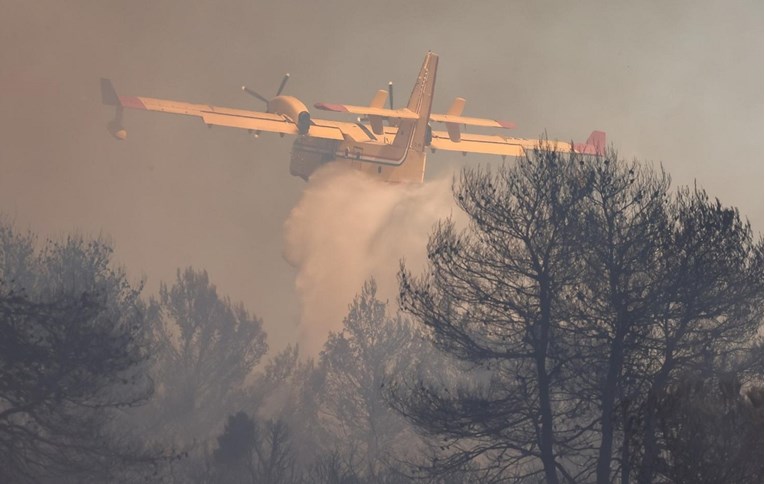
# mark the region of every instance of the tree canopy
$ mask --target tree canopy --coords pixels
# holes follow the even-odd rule
[[[129,283],[124,273],[111,262],[111,246],[102,240],[87,241],[80,237],[70,237],[62,241],[49,241],[39,250],[34,236],[17,234],[10,226],[0,224],[0,462],[0,480],[7,482],[36,482],[47,479],[112,480],[134,464],[150,464],[157,456],[144,452],[137,440],[113,432],[112,421],[118,409],[143,404],[152,395],[153,387],[147,373],[149,350],[145,306],[139,298],[140,288]]]
[[[451,449],[433,470],[444,473],[468,461],[480,464],[489,477],[522,479],[542,474],[547,482],[611,482],[618,472],[623,481],[653,482],[666,443],[657,426],[659,397],[707,361],[715,372],[734,362],[745,365],[762,324],[762,241],[756,241],[737,211],[723,206],[697,187],[671,192],[668,175],[647,165],[619,160],[614,152],[603,158],[561,154],[541,147],[534,155],[492,172],[479,168],[467,168],[453,187],[456,202],[469,218],[469,226],[460,232],[449,219],[436,226],[428,245],[429,266],[423,275],[412,275],[404,266],[400,274],[400,306],[428,329],[435,346],[469,366],[489,371],[486,382],[447,395],[436,385],[414,385],[396,395],[396,406],[425,432],[442,436]]]

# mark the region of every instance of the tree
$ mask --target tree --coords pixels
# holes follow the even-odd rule
[[[260,445],[256,447],[255,473],[257,477],[256,482],[280,484],[292,482],[296,480],[295,458],[291,443],[291,433],[286,423],[280,419],[270,419],[260,426],[263,437]]]
[[[350,462],[343,454],[336,450],[318,457],[306,474],[309,482],[319,484],[355,484],[363,482],[363,478],[359,473],[354,462]]]
[[[611,153],[606,158],[558,154],[542,147],[533,156],[491,174],[480,169],[465,169],[453,191],[458,204],[471,220],[468,229],[460,233],[450,221],[439,223],[428,244],[429,269],[417,278],[402,267],[400,305],[428,328],[435,346],[460,360],[475,380],[450,393],[434,384],[414,384],[394,397],[396,407],[424,431],[442,437],[448,454],[433,465],[434,472],[442,472],[471,461],[498,479],[544,475],[546,482],[594,480],[612,482],[615,463],[620,465],[622,483],[637,475],[641,482],[649,482],[655,474],[654,460],[662,448],[656,427],[655,397],[665,391],[683,372],[709,355],[746,354],[761,324],[762,243],[754,243],[749,225],[740,221],[737,211],[709,202],[703,190],[682,190],[675,196],[669,195],[669,176],[636,163],[626,164]]]
[[[383,390],[391,375],[401,371],[416,360],[414,336],[407,323],[400,315],[389,315],[387,303],[377,299],[377,287],[374,279],[369,279],[351,303],[341,331],[330,333],[322,351],[318,371],[322,379],[319,414],[324,425],[336,439],[337,444],[346,455],[356,455],[361,461],[359,467],[366,470],[366,476],[373,477],[383,468],[386,457],[390,457],[396,444],[403,448],[401,439],[408,427],[405,421],[389,408],[384,398]]]
[[[18,236],[10,226],[0,226],[0,480],[7,482],[34,482],[54,478],[58,480],[115,480],[125,468],[157,463],[157,455],[146,452],[128,435],[117,436],[113,425],[117,409],[144,404],[153,389],[147,374],[148,344],[145,306],[139,299],[140,287],[130,285],[123,271],[114,267],[111,261],[111,246],[102,240],[87,241],[79,237],[70,237],[63,241],[48,241],[41,251],[36,250],[34,236]]]
[[[405,480],[400,468],[406,460],[414,459],[422,443],[405,420],[390,409],[385,399],[388,384],[395,381],[395,375],[415,370],[428,373],[422,362],[429,361],[432,354],[413,331],[409,323],[399,314],[390,314],[388,303],[378,299],[375,280],[368,280],[351,303],[341,331],[330,333],[317,363],[299,358],[298,348],[289,346],[269,361],[254,386],[253,393],[259,399],[254,405],[260,415],[272,416],[288,424],[295,466],[307,482],[400,482]]]
[[[548,483],[557,483],[562,468],[555,455],[565,452],[563,445],[574,447],[581,434],[564,416],[577,411],[576,406],[562,407],[555,404],[556,394],[565,376],[562,365],[566,350],[560,343],[563,290],[574,282],[574,244],[567,242],[574,236],[577,209],[587,191],[577,173],[578,165],[552,151],[540,150],[536,161],[524,160],[513,168],[505,167],[494,175],[480,169],[464,170],[454,191],[457,203],[470,219],[470,230],[461,234],[449,220],[438,225],[428,244],[429,270],[419,279],[401,268],[401,306],[430,329],[435,345],[465,363],[469,368],[486,370],[483,385],[462,388],[455,396],[422,384],[397,406],[412,420],[431,433],[443,436],[448,447],[460,449],[436,467],[446,471],[463,465],[468,461],[480,461],[496,477],[517,471],[517,476],[543,474]]]
[[[753,241],[749,226],[740,220],[735,210],[723,208],[719,202],[711,203],[703,189],[680,189],[675,196],[670,196],[668,175],[634,163],[604,163],[589,173],[593,184],[581,217],[581,276],[572,320],[578,347],[585,349],[587,366],[601,371],[580,371],[579,387],[595,389],[600,421],[600,441],[597,471],[597,482],[611,482],[614,462],[620,466],[622,482],[629,482],[633,464],[638,466],[638,481],[653,482],[655,472],[654,465],[660,451],[655,424],[657,398],[683,374],[714,353],[721,357],[747,353],[761,320],[757,307],[761,305],[762,270],[760,248]],[[621,430],[622,438],[620,457],[616,458],[613,438]],[[634,432],[642,432],[642,440],[635,445],[630,441]],[[723,368],[723,362],[719,361],[708,368]]]
[[[638,481],[644,483],[653,482],[658,458],[663,449],[655,424],[660,396],[682,381],[690,371],[703,366],[715,378],[732,374],[739,378],[762,380],[761,354],[752,351],[755,340],[761,339],[763,291],[762,241],[754,242],[749,224],[741,221],[736,210],[723,207],[718,199],[712,203],[704,191],[695,188],[680,190],[669,210],[670,227],[663,239],[660,288],[655,300],[660,302],[649,333],[638,341],[638,354],[650,354],[655,358],[645,359],[637,368],[644,377],[645,398],[641,404],[641,416],[637,419],[642,429]],[[756,371],[751,371],[753,361],[760,361]]]
[[[266,337],[261,320],[250,315],[242,304],[233,304],[226,298],[221,298],[206,272],[189,268],[178,272],[174,286],[161,285],[159,301],[152,304],[153,329],[158,352],[154,368],[158,391],[150,409],[149,426],[167,437],[206,440],[232,410],[240,403],[236,400],[243,392],[247,378],[267,350]]]
[[[213,461],[218,479],[223,482],[239,482],[254,481],[251,468],[253,452],[257,443],[258,433],[255,421],[244,412],[240,411],[234,415],[229,416],[222,434],[217,438],[218,446],[213,453]]]
[[[584,366],[596,371],[577,371],[576,385],[583,389],[591,389],[592,394],[587,396],[596,404],[599,427],[599,438],[596,477],[598,483],[611,483],[612,461],[618,409],[628,410],[637,388],[631,384],[640,379],[645,369],[630,373],[629,362],[637,359],[636,366],[645,361],[644,343],[653,330],[664,301],[663,296],[667,274],[662,270],[668,233],[669,177],[662,171],[658,173],[635,162],[631,164],[605,159],[595,165],[585,165],[584,171],[590,186],[585,202],[577,215],[577,221],[580,228],[576,238],[580,273],[571,302],[571,341],[580,349]],[[628,476],[629,466],[623,461],[623,480]]]
[[[656,475],[678,484],[699,484],[729,482],[763,482],[763,425],[762,386],[744,387],[736,376],[730,374],[719,377],[705,377],[699,374],[689,374],[662,394],[657,403],[657,425],[664,447],[662,456],[658,458]]]
[[[291,447],[290,434],[286,423],[281,420],[270,420],[258,423],[243,411],[229,417],[223,432],[218,438],[218,445],[213,454],[213,460],[216,471],[216,481],[220,482],[286,484],[297,480],[294,455]]]
[[[284,422],[290,430],[290,446],[293,451],[296,467],[302,469],[309,467],[311,462],[321,453],[331,439],[331,432],[322,426],[319,417],[324,380],[313,359],[301,359],[298,346],[288,345],[285,349],[275,355],[265,364],[262,372],[254,383],[249,400],[251,411],[256,411],[261,415]]]
[[[385,460],[396,449],[412,446],[414,439],[406,439],[403,445],[400,439],[408,426],[404,420],[389,408],[384,399],[383,390],[391,374],[407,366],[418,358],[410,352],[413,336],[404,320],[388,313],[388,304],[377,299],[375,281],[369,280],[351,304],[342,331],[329,334],[317,365],[310,359],[300,359],[298,347],[289,346],[269,360],[253,386],[250,408],[257,409],[259,415],[270,416],[289,425],[295,467],[309,473],[307,480],[356,482],[360,479],[378,479],[385,466]]]

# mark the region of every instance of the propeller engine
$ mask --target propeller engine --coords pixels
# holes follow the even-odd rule
[[[299,134],[303,135],[307,134],[312,123],[308,109],[301,101],[292,96],[285,96],[281,95],[284,88],[290,77],[289,72],[284,76],[276,92],[275,97],[270,100],[246,86],[240,87],[244,92],[258,99],[266,104],[266,112],[281,115],[286,117],[297,126]]]

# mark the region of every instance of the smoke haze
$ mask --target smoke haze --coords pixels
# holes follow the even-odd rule
[[[409,267],[417,271],[424,267],[426,246],[429,233],[436,222],[453,214],[456,207],[451,196],[451,179],[442,178],[417,185],[383,183],[339,164],[328,164],[311,178],[298,203],[291,212],[285,224],[285,258],[297,268],[296,287],[301,306],[300,346],[310,354],[317,354],[328,332],[340,329],[349,304],[365,280],[373,276],[377,280],[379,297],[395,304],[398,292],[396,277],[400,260],[405,259]]]
[[[278,467],[302,483],[329,482],[331,474],[350,482],[398,482],[404,463],[450,472],[474,463],[540,480],[537,469],[566,472],[568,481],[615,479],[617,471],[650,482],[639,461],[652,461],[654,478],[682,482],[747,482],[758,479],[716,478],[732,469],[762,473],[762,259],[726,207],[736,207],[758,235],[763,227],[763,0],[547,0],[393,0],[366,2],[355,0],[117,0],[0,0],[0,276],[24,275],[0,290],[0,481],[86,482],[160,480],[176,482],[277,482],[261,471]],[[267,105],[241,91],[242,84],[271,99],[287,71],[292,76],[282,92],[308,105],[312,117],[353,122],[353,117],[312,108],[317,102],[365,105],[392,80],[394,108],[404,107],[426,51],[440,56],[431,112],[444,114],[457,96],[467,100],[463,116],[513,121],[511,136],[583,142],[593,130],[603,130],[622,158],[660,165],[672,178],[673,188],[696,183],[721,203],[707,211],[688,196],[683,214],[648,203],[640,190],[619,224],[625,237],[605,237],[608,205],[587,220],[585,243],[549,239],[563,256],[536,277],[539,295],[562,261],[577,268],[562,294],[550,294],[556,312],[525,291],[497,302],[465,285],[453,288],[470,306],[454,328],[439,303],[412,326],[396,316],[400,260],[416,274],[425,268],[426,243],[436,221],[448,217],[466,225],[450,194],[453,177],[464,167],[498,167],[501,157],[429,151],[423,185],[385,184],[340,165],[327,164],[307,182],[289,174],[292,137],[263,132],[256,140],[246,130],[206,126],[197,118],[126,109],[122,118],[128,139],[118,142],[106,131],[116,109],[102,104],[99,78],[112,79],[117,93],[256,111]],[[114,474],[103,436],[140,469]],[[28,229],[40,239],[74,237],[35,253],[17,233]],[[57,462],[76,469],[94,466],[91,481],[55,475]],[[601,186],[641,186],[648,177],[611,178]],[[134,447],[163,453],[159,465],[132,453]],[[116,371],[126,347],[134,346],[130,371]],[[621,264],[600,256],[614,251],[630,255]],[[25,283],[47,297],[26,301]],[[478,467],[470,483],[493,477]],[[427,341],[429,325],[445,353]],[[663,474],[672,468],[689,472],[684,479]],[[475,270],[475,287],[483,288],[486,274]],[[133,373],[147,381],[144,389],[133,388]],[[405,301],[417,312],[417,287]],[[529,276],[509,269],[509,283]],[[450,286],[429,285],[433,297]],[[680,215],[669,232],[663,220]],[[602,276],[611,270],[619,288]],[[112,240],[115,252],[95,241]],[[327,341],[329,330],[345,332]],[[478,126],[470,132],[496,134]]]
[[[592,129],[603,129],[624,157],[662,162],[677,185],[697,182],[725,204],[737,206],[760,233],[763,226],[763,100],[762,1],[634,2],[423,1],[357,2],[334,0],[328,2],[231,0],[223,2],[151,1],[113,2],[0,0],[0,210],[20,227],[55,236],[75,230],[87,235],[108,234],[116,244],[116,255],[134,279],[146,278],[148,293],[156,291],[160,281],[173,281],[177,267],[205,268],[221,291],[263,318],[272,349],[295,341],[312,299],[325,295],[323,288],[307,289],[318,264],[319,254],[300,252],[299,272],[284,260],[283,225],[294,208],[317,196],[314,186],[288,174],[290,138],[264,135],[256,142],[238,129],[207,129],[196,120],[156,113],[125,112],[128,140],[118,143],[105,131],[114,109],[101,105],[98,78],[111,77],[119,93],[262,110],[262,104],[240,93],[243,83],[270,97],[284,72],[293,74],[285,92],[311,105],[317,101],[365,104],[390,80],[396,85],[395,104],[400,107],[410,91],[425,52],[430,49],[441,56],[433,112],[445,112],[456,95],[468,99],[464,115],[512,120],[519,126],[514,135],[535,138],[546,129],[550,137],[583,141]],[[490,157],[430,154],[426,179],[449,178],[456,168],[478,162],[498,163]],[[335,269],[345,291],[384,262],[349,260]],[[330,243],[334,240],[293,226],[313,212],[318,222],[340,216],[305,206],[291,216],[290,230]],[[366,253],[396,263],[406,253],[394,254],[393,234],[381,233],[373,238],[380,243]],[[367,192],[344,185],[360,199],[338,196],[345,209],[366,205]],[[395,226],[384,219],[358,228],[368,244],[372,229]],[[386,217],[402,198],[380,194]],[[344,310],[348,298],[344,295],[332,304]]]

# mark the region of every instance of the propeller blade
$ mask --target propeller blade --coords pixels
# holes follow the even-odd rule
[[[289,79],[290,75],[289,73],[286,73],[282,80],[280,85],[276,93],[276,96],[279,96],[281,93],[286,84]]]
[[[390,109],[394,109],[393,106],[393,85],[392,81],[389,81],[388,85],[389,97],[389,103]]]
[[[241,89],[248,94],[266,103],[267,105],[269,102],[269,100],[253,90],[250,89],[245,86],[242,86]]]

